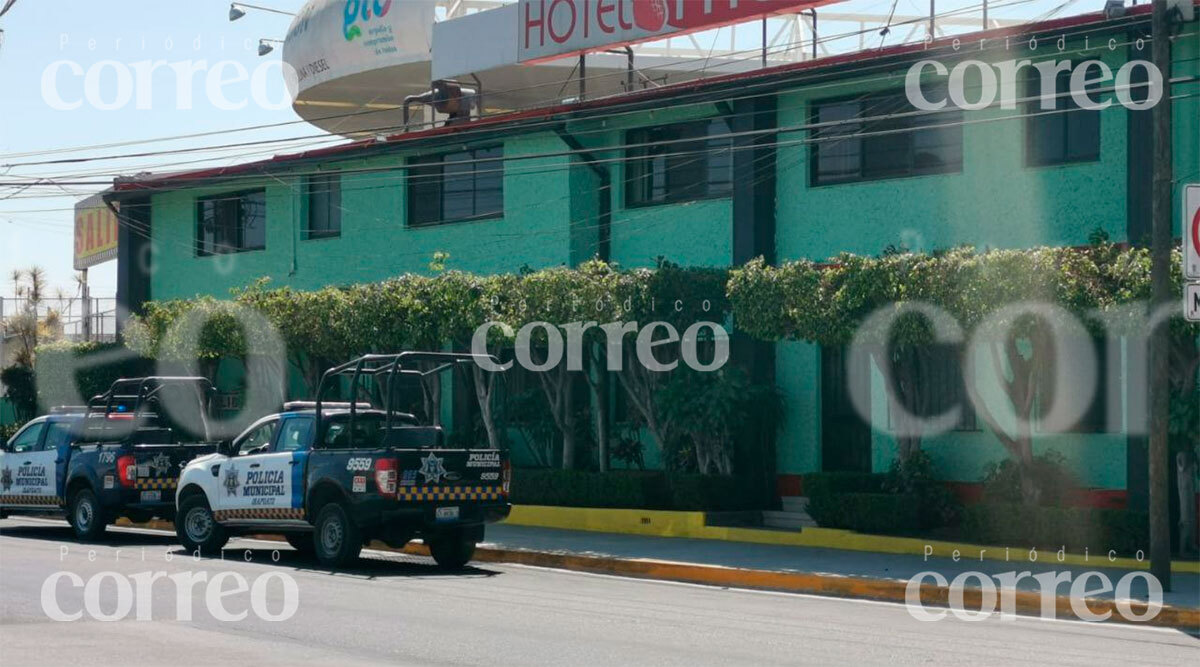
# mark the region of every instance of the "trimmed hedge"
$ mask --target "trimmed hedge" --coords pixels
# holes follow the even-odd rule
[[[811,500],[815,497],[823,497],[831,495],[847,493],[880,493],[887,476],[883,474],[851,472],[822,472],[803,475],[803,492]]]
[[[1067,552],[1080,553],[1087,549],[1090,553],[1103,555],[1114,549],[1119,555],[1129,556],[1149,548],[1148,517],[1145,512],[1114,509],[1050,507],[984,503],[966,507],[963,511],[962,520],[957,532],[961,539],[977,543],[1055,551],[1064,547]]]
[[[919,497],[912,495],[906,495],[879,493],[843,493],[821,498],[815,509],[810,498],[809,515],[823,527],[847,529],[865,533],[882,534],[912,534],[920,529]]]
[[[154,374],[155,365],[152,360],[130,354],[120,343],[106,343],[88,342],[80,343],[59,342],[38,347],[36,361],[38,399],[44,410],[61,405],[76,405],[108,390],[113,382],[122,378],[142,377]],[[96,358],[116,359],[105,363],[95,363]]]
[[[755,495],[748,481],[737,477],[671,473],[660,471],[613,471],[605,473],[586,471],[546,469],[514,469],[510,501],[516,504],[579,507],[694,511],[731,511],[755,509]]]
[[[1106,555],[1110,549],[1125,557],[1149,548],[1147,513],[1113,509],[1031,506],[1019,504],[986,502],[956,509],[957,523],[938,529],[934,535],[938,539],[952,539],[979,544],[1055,552],[1062,547],[1068,552]],[[820,526],[887,535],[917,535],[938,528],[922,510],[922,502],[930,503],[930,494],[891,494],[882,492],[887,475],[856,473],[815,473],[804,476],[804,490],[809,499],[808,513]]]

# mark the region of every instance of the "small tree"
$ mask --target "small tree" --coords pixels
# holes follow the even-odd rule
[[[624,318],[644,326],[652,322],[667,322],[682,336],[691,325],[707,320],[725,326],[729,317],[731,305],[725,293],[730,274],[726,270],[696,267],[684,268],[660,259],[656,270],[637,270],[629,272],[618,293],[623,305],[629,305]],[[627,335],[622,346],[622,369],[617,375],[619,384],[649,430],[661,452],[665,452],[683,436],[682,426],[674,415],[663,409],[659,399],[661,389],[670,379],[671,373],[651,369],[638,358],[634,337]],[[661,364],[678,361],[677,357],[660,359]]]
[[[36,350],[39,344],[52,342],[60,337],[61,318],[57,310],[47,309],[43,310],[47,289],[44,269],[35,266],[24,270],[14,270],[11,275],[15,298],[24,300],[20,309],[3,323],[6,336],[17,338],[20,346],[14,357],[15,364],[32,369]]]
[[[744,432],[747,424],[755,424],[769,432],[774,431],[783,413],[781,398],[775,388],[751,384],[740,368],[728,367],[714,372],[699,372],[684,368],[675,371],[658,392],[657,401],[662,411],[689,438],[696,471],[702,474],[732,475],[734,464],[734,445],[739,434]]]
[[[551,335],[555,335],[561,343],[573,335],[567,332],[568,324],[588,321],[590,314],[585,304],[591,301],[595,286],[584,272],[560,268],[555,268],[529,273],[520,277],[517,287],[520,299],[509,304],[502,319],[517,331],[528,324],[541,323],[553,328],[553,334],[545,327],[536,327],[531,331],[529,352],[532,357],[536,347],[551,352]],[[563,444],[561,467],[568,470],[575,467],[579,415],[574,381],[580,369],[571,369],[567,361],[570,351],[564,343],[560,350],[561,358],[549,368],[536,374]]]
[[[842,344],[881,308],[905,309],[907,304],[923,302],[950,314],[966,334],[981,343],[1016,424],[1007,429],[997,417],[993,406],[979,397],[978,359],[968,354],[962,360],[966,386],[979,415],[1017,464],[1024,502],[1036,503],[1040,494],[1033,473],[1032,424],[1038,398],[1049,395],[1052,368],[1063,351],[1055,348],[1052,330],[1057,314],[1065,313],[1085,320],[1094,314],[1143,297],[1142,250],[1124,250],[1102,243],[1087,249],[1043,248],[979,253],[968,247],[931,255],[889,254],[875,259],[842,254],[823,267],[800,261],[773,268],[756,261],[734,272],[729,285],[739,328],[767,340],[789,338],[827,344]],[[887,338],[880,332],[867,331],[871,355],[891,368],[890,393],[915,416],[926,413],[932,387],[922,349],[931,341],[930,321],[919,316],[894,321]],[[919,451],[921,431],[910,427],[908,440],[901,442],[902,459]],[[777,298],[784,306],[781,313],[764,304]],[[1051,305],[1043,308],[1023,306],[1031,301]]]
[[[15,364],[0,371],[0,384],[4,385],[7,397],[12,403],[18,422],[28,421],[36,415],[37,403],[37,395],[34,371],[30,368],[19,364]]]

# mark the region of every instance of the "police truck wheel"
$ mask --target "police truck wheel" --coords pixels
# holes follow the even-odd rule
[[[312,533],[292,533],[284,536],[289,545],[298,552],[304,555],[312,555],[315,550],[315,541]]]
[[[220,552],[229,539],[228,533],[217,522],[205,498],[199,495],[195,495],[183,500],[176,516],[175,526],[178,538],[188,552],[198,552],[203,555],[212,555]]]
[[[104,535],[107,525],[107,517],[96,496],[92,490],[84,488],[73,495],[68,509],[71,525],[77,538],[88,541],[100,539]]]
[[[320,563],[331,567],[344,566],[357,559],[362,547],[362,536],[359,527],[352,521],[344,508],[339,503],[330,503],[319,511],[315,527],[314,540],[315,553]]]
[[[472,559],[476,546],[474,541],[458,533],[452,533],[430,539],[428,545],[432,556],[440,568],[451,570],[461,569]]]

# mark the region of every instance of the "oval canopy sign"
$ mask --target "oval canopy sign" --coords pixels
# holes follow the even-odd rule
[[[284,61],[295,70],[297,93],[301,93],[319,84],[368,71],[394,66],[428,62],[436,6],[434,2],[419,0],[311,0],[296,16],[287,32],[283,53]]]

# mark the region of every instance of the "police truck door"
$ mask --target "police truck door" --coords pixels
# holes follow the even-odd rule
[[[13,437],[0,455],[0,504],[10,507],[52,507],[61,504],[57,494],[57,447],[44,448],[47,422],[43,419],[31,423]]]
[[[257,424],[235,443],[235,454],[222,468],[215,514],[219,521],[273,520],[291,519],[292,471],[292,454],[272,451],[279,425],[279,418],[272,417]]]

